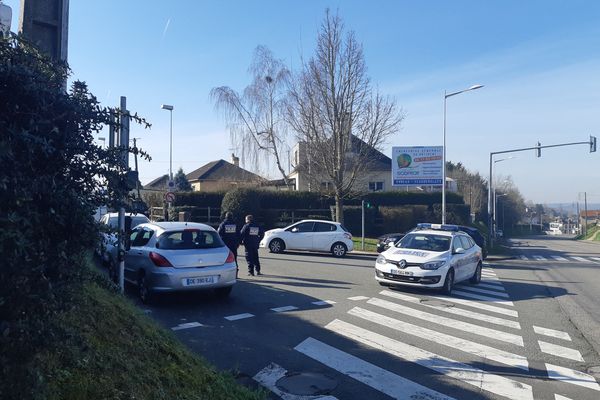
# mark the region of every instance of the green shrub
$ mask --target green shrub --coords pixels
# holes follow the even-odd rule
[[[259,222],[262,217],[259,199],[259,191],[253,189],[243,188],[239,188],[227,192],[223,198],[221,206],[221,214],[223,215],[227,212],[232,212],[235,220],[238,224],[244,224],[244,217],[249,214],[254,215],[255,221]]]
[[[176,206],[185,206],[208,207],[215,207],[217,208],[221,206],[225,193],[219,192],[182,192],[176,194],[176,198],[174,204]]]

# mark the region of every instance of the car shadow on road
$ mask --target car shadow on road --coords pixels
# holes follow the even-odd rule
[[[328,265],[333,265],[339,267],[351,267],[370,268],[374,268],[375,257],[368,256],[362,257],[357,256],[353,257],[349,255],[343,258],[334,258],[339,262],[332,262],[323,261],[323,259],[332,259],[332,257],[325,254],[306,253],[298,252],[290,252],[286,251],[286,252],[276,256],[274,255],[261,255],[261,259],[278,261],[276,260],[282,260],[282,256],[285,257],[285,262],[292,262],[305,263],[310,262],[310,258],[317,257],[319,264]],[[366,262],[363,264],[346,262],[346,260],[358,260]]]

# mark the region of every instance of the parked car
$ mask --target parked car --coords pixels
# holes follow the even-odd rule
[[[104,264],[108,264],[107,254],[113,246],[117,246],[118,240],[116,232],[118,231],[118,213],[105,213],[101,218],[99,222],[101,226],[101,239],[95,250],[97,255],[101,258]],[[130,228],[133,228],[140,224],[149,222],[148,217],[142,214],[125,213],[125,218],[130,219]]]
[[[460,230],[470,235],[471,237],[482,250],[482,254],[484,261],[487,257],[488,252],[487,245],[487,241],[483,235],[479,231],[479,230],[473,227],[465,226],[459,226]]]
[[[469,235],[460,230],[459,226],[453,225],[419,224],[416,229],[408,233],[399,241],[391,245],[389,249],[380,254],[375,263],[375,278],[382,286],[394,286],[398,285],[413,286],[428,288],[439,288],[446,294],[451,294],[455,284],[468,279],[471,283],[476,284],[481,281],[482,259],[481,249]]]
[[[405,233],[389,233],[378,237],[377,250],[378,254],[386,250],[390,247],[391,244],[396,242],[404,237]]]
[[[270,252],[276,253],[280,253],[286,250],[303,250],[325,252],[330,252],[336,257],[341,257],[345,256],[347,252],[353,250],[352,236],[340,223],[320,220],[303,220],[282,229],[274,229],[266,231],[263,239],[259,247],[268,248]]]
[[[139,297],[145,303],[150,302],[156,294],[168,292],[214,289],[219,297],[227,297],[236,281],[237,270],[234,255],[223,242],[216,230],[205,224],[186,222],[141,223],[131,231],[129,242],[124,258],[125,264],[124,280],[137,286]],[[113,248],[110,257],[117,260],[117,250]],[[111,275],[116,276],[116,271],[112,270]],[[115,267],[117,263],[112,263],[111,268]]]

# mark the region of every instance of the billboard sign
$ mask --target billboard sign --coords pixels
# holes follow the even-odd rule
[[[443,179],[443,146],[414,146],[410,147],[392,147],[392,186],[442,185]]]

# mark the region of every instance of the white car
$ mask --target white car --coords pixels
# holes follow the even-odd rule
[[[453,225],[419,224],[416,229],[405,235],[402,239],[380,255],[376,261],[375,270],[375,279],[383,286],[403,285],[416,287],[439,288],[446,294],[450,294],[456,283],[469,279],[471,283],[476,284],[481,281],[482,259],[482,250],[469,235],[459,230],[459,226]]]
[[[325,252],[330,252],[336,257],[341,257],[345,256],[347,252],[353,250],[352,236],[340,223],[320,220],[303,220],[285,228],[274,229],[266,231],[263,239],[260,244],[260,247],[267,248],[274,253],[280,253],[286,250],[303,250]]]
[[[118,245],[117,233],[118,229],[118,213],[107,213],[102,216],[99,222],[102,227],[101,238],[95,251],[105,265],[108,266],[112,263],[116,262],[116,260],[111,259],[110,255],[113,253],[112,248]],[[149,218],[142,214],[125,213],[125,218],[131,218],[131,229],[143,223],[151,222],[147,219]]]

